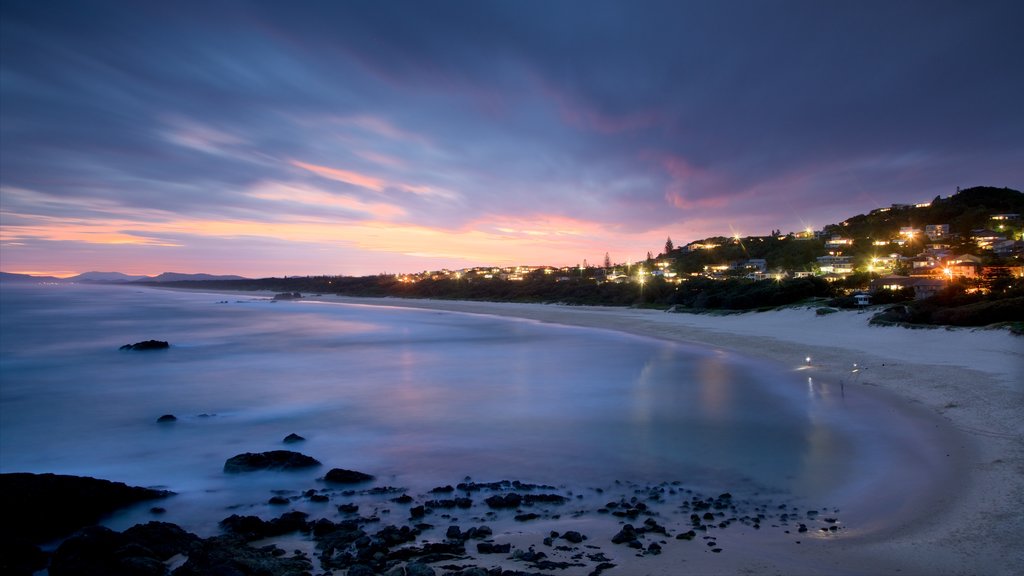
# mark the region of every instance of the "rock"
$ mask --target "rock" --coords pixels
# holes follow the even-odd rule
[[[486,504],[490,507],[495,509],[516,508],[521,504],[522,498],[519,494],[513,493],[505,495],[497,495],[491,496],[485,499]]]
[[[236,536],[229,535],[209,538],[203,541],[191,550],[185,563],[174,571],[174,576],[245,575],[277,576],[293,576],[313,572],[313,565],[306,556],[283,557],[280,550],[273,546],[258,548],[251,547],[242,539]]]
[[[373,480],[374,476],[360,472],[345,469],[333,468],[325,475],[324,480],[328,482],[343,484],[351,484],[365,482]]]
[[[199,538],[172,524],[157,522],[151,522],[144,525],[137,525],[120,534],[100,526],[88,527],[63,542],[54,553],[48,572],[54,576],[70,575],[79,576],[103,575],[162,576],[166,573],[165,560],[179,554],[189,554],[202,542]]]
[[[433,568],[425,564],[417,562],[412,562],[406,566],[406,576],[435,576],[436,574]]]
[[[630,524],[626,524],[612,539],[613,544],[619,544],[631,542],[636,540],[637,536],[635,528]]]
[[[283,293],[279,293],[274,296],[272,300],[283,300],[300,299],[304,296],[299,292],[287,292]]]
[[[338,511],[343,514],[350,514],[357,513],[359,509],[359,505],[352,503],[345,503],[338,506]]]
[[[177,421],[177,417],[172,414],[165,414],[156,419],[157,423],[168,423]]]
[[[585,538],[580,532],[574,531],[566,531],[562,536],[562,538],[572,543],[581,543]]]
[[[454,540],[462,539],[462,533],[460,527],[456,525],[452,525],[447,529],[446,534],[446,538]]]
[[[186,531],[175,524],[164,522],[151,521],[145,524],[138,524],[124,531],[123,535],[128,541],[152,551],[155,556],[162,561],[178,554],[183,554],[200,541],[199,537]]]
[[[683,540],[692,540],[696,537],[696,533],[693,529],[689,531],[684,533],[677,534],[676,539]]]
[[[661,545],[655,542],[648,545],[647,551],[651,554],[656,555],[661,553],[662,549]]]
[[[287,505],[291,502],[289,499],[282,496],[273,496],[268,500],[268,504],[273,505]]]
[[[309,456],[296,452],[281,450],[259,453],[244,453],[229,458],[224,465],[224,472],[233,473],[247,472],[261,470],[282,470],[299,469],[320,466],[320,462]]]
[[[283,443],[290,444],[305,441],[305,438],[295,433],[291,433],[283,439]]]
[[[49,555],[37,546],[13,535],[9,535],[0,541],[0,572],[12,576],[29,576],[47,567]]]
[[[171,346],[166,341],[148,340],[132,344],[127,344],[120,347],[120,350],[142,351],[167,349]]]
[[[168,491],[128,486],[122,483],[92,478],[51,474],[8,473],[0,475],[0,508],[3,512],[5,525],[4,534],[17,535],[30,543],[39,544],[70,534],[76,530],[95,523],[103,516],[123,507],[143,501],[164,498],[174,494]]]
[[[477,543],[477,549],[480,554],[498,554],[509,553],[511,550],[511,543],[497,544],[485,542]]]

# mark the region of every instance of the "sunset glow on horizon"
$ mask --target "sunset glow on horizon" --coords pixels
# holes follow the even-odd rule
[[[265,276],[394,273],[488,265],[553,265],[635,261],[662,250],[668,236],[679,246],[704,237],[801,231],[896,202],[925,202],[971,185],[1024,187],[1024,113],[1016,99],[1023,86],[1015,28],[1024,11],[1016,2],[958,3],[668,2],[466,2],[304,3],[146,4],[105,2],[59,5],[14,0],[3,4],[0,24],[0,271],[64,277],[92,270],[154,275],[167,271]]]

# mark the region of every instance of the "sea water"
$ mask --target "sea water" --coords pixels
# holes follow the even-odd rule
[[[604,331],[469,314],[228,295],[119,286],[5,286],[0,291],[0,472],[69,473],[176,491],[166,519],[208,536],[229,510],[260,510],[273,490],[309,489],[328,468],[341,467],[374,474],[379,482],[415,493],[470,477],[480,481],[511,479],[578,489],[615,484],[675,481],[702,491],[784,496],[801,502],[853,505],[871,494],[884,494],[862,520],[905,502],[926,482],[932,453],[917,438],[914,423],[863,398],[848,398],[841,383],[817,383],[801,374],[715,350]],[[277,449],[295,449],[323,461],[323,468],[292,473],[224,474],[223,461],[236,454]],[[121,352],[120,345],[150,339],[170,341],[168,351]],[[294,432],[306,441],[286,446],[281,440]],[[175,414],[177,422],[157,424],[162,414]]]

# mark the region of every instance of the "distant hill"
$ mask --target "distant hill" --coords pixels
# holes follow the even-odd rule
[[[213,275],[201,273],[193,274],[166,272],[154,277],[144,277],[136,282],[166,282],[189,281],[211,281],[234,280],[246,280],[247,278],[235,275]]]
[[[63,282],[65,279],[49,276],[35,276],[24,274],[9,273],[5,272],[0,272],[0,282],[12,282],[27,283],[50,282]]]
[[[148,283],[186,281],[208,281],[247,280],[247,278],[236,275],[214,275],[202,273],[191,274],[166,272],[154,277],[142,275],[130,275],[118,272],[98,272],[94,271],[67,278],[60,278],[49,276],[35,276],[23,274],[0,272],[0,281],[9,282],[19,282],[28,283],[32,282],[101,283]]]
[[[143,275],[129,275],[118,272],[103,272],[91,271],[67,279],[68,281],[79,282],[131,282],[139,280],[149,279],[150,277]]]

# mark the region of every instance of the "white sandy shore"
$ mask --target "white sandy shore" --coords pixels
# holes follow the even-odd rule
[[[815,380],[838,382],[845,379],[849,390],[886,396],[896,410],[929,412],[928,420],[946,428],[943,432],[949,440],[949,473],[936,481],[929,507],[884,529],[840,538],[792,550],[765,550],[725,562],[680,564],[670,553],[620,566],[616,574],[724,573],[965,574],[1024,574],[1024,408],[1024,339],[1003,330],[933,329],[921,330],[868,326],[869,314],[845,311],[819,317],[809,308],[721,316],[681,314],[636,309],[450,301],[346,298],[325,296],[321,300],[366,305],[408,307],[502,316],[620,331],[645,336],[725,349],[803,370],[808,355]],[[853,364],[862,372],[852,378]]]

